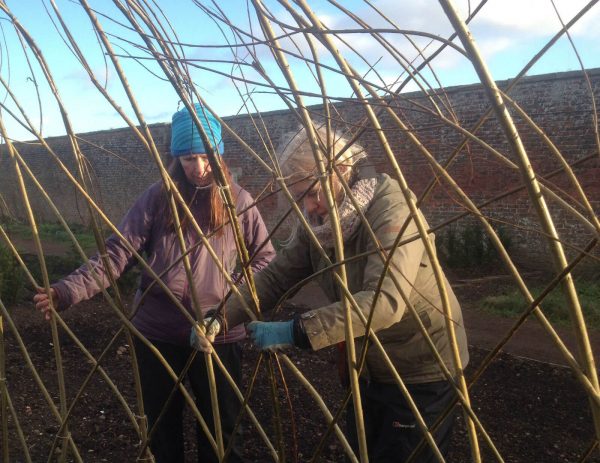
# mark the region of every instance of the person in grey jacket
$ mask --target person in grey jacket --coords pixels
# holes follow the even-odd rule
[[[355,203],[345,194],[340,180],[334,174],[332,186],[340,218],[348,288],[365,320],[372,314],[371,325],[395,369],[406,384],[427,425],[431,425],[455,398],[454,390],[435,358],[404,298],[412,305],[451,375],[456,376],[440,293],[429,258],[398,182],[385,174],[370,176],[360,174],[353,164],[365,152],[356,143],[346,150],[347,139],[336,134],[329,136],[323,127],[317,133],[323,154],[330,145],[339,170],[351,188]],[[381,352],[370,342],[360,383],[369,458],[372,463],[406,461],[422,437],[420,429]],[[294,345],[316,350],[345,341],[345,316],[338,285],[331,270],[317,276],[316,280],[330,300],[330,304],[306,312],[292,320],[280,322],[253,321],[247,326],[255,345],[263,349]],[[287,144],[280,154],[280,165],[291,193],[297,197],[318,241],[333,261],[334,240],[327,203],[317,181],[316,163],[306,130],[302,129]],[[305,278],[326,268],[328,264],[304,228],[297,227],[291,241],[254,280],[262,314],[271,310],[286,291]],[[460,305],[446,281],[451,309],[451,322],[455,328],[462,367],[468,363],[467,345]],[[416,238],[394,250],[389,270],[383,279],[379,295],[377,289],[385,266],[375,241],[356,209],[363,213],[381,247],[389,251],[408,219],[408,224],[402,235],[403,240]],[[250,320],[239,298],[231,297],[222,311],[228,323],[236,324]],[[442,453],[447,452],[453,418],[452,413],[439,427],[434,436]],[[360,353],[365,333],[365,325],[355,310],[351,309],[356,350]],[[348,432],[351,444],[357,450],[354,411],[351,406],[348,415]],[[414,461],[422,462],[437,461],[427,444]],[[198,349],[210,349],[209,338],[198,337]],[[242,288],[242,296],[250,302],[248,289]],[[431,233],[427,238],[433,243],[434,237]]]
[[[190,284],[194,285],[199,306],[204,313],[221,301],[229,289],[226,280],[179,206],[179,217],[193,275],[193,282],[188,280],[183,266],[182,255],[169,205],[169,194],[161,182],[156,182],[140,196],[118,226],[120,232],[136,251],[145,253],[148,264],[192,316],[194,312]],[[173,115],[171,134],[171,176],[201,229],[208,236],[213,249],[227,271],[233,274],[236,265],[237,255],[232,227],[227,218],[225,207],[213,178],[203,142],[188,110],[184,108]],[[144,271],[135,297],[132,323],[161,353],[178,375],[193,351],[189,344],[191,324],[151,276]],[[237,185],[230,183],[246,246],[252,259],[252,271],[261,271],[275,255],[266,228],[250,194]],[[136,339],[134,347],[139,367],[144,405],[150,429],[155,423],[175,383],[160,362],[145,344]],[[151,449],[158,463],[184,461],[182,414],[184,402],[179,391],[172,399],[151,440]],[[88,267],[93,267],[105,287],[110,284],[99,256],[95,256],[86,264],[52,286],[51,293],[56,308],[60,310],[92,297],[101,290]],[[239,384],[241,379],[241,349],[238,342],[246,337],[244,326],[239,324],[221,333],[215,340],[215,349],[230,374]],[[187,374],[200,412],[209,426],[214,425],[204,355],[197,355]],[[240,403],[221,372],[215,368],[222,427],[226,447],[240,409]],[[137,261],[117,236],[113,235],[105,243],[114,276],[119,276]],[[196,104],[196,112],[217,153],[223,154],[220,123],[207,110]],[[217,457],[204,433],[198,429],[198,460],[204,462],[218,462]],[[48,295],[42,291],[33,298],[37,306],[48,319],[51,315]],[[239,446],[235,445],[227,461],[234,462],[242,461]],[[226,164],[221,162],[228,175]]]

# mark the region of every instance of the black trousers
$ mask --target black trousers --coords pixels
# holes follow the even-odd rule
[[[415,418],[397,385],[360,381],[360,387],[369,460],[372,463],[400,463],[406,461],[423,437]],[[410,393],[428,427],[433,424],[455,397],[455,392],[447,381],[406,385]],[[455,415],[451,413],[438,428],[433,436],[442,454],[446,458]],[[354,409],[351,403],[348,408],[347,423],[349,442],[356,453],[358,449]],[[420,463],[432,463],[438,461],[426,442],[422,450],[412,461]]]
[[[154,425],[174,385],[174,381],[153,353],[140,341],[136,339],[135,348],[140,374],[144,406],[148,421],[149,430]],[[157,463],[184,463],[183,421],[182,417],[185,402],[181,392],[176,391],[167,409],[161,418],[151,440],[150,446]],[[213,417],[204,354],[198,352],[187,374],[188,379],[195,398],[196,405],[210,429],[214,433]],[[215,373],[221,421],[225,448],[227,448],[241,406],[231,387],[215,364]],[[241,348],[238,343],[229,343],[214,346],[219,357],[237,384],[241,383]],[[177,375],[182,371],[192,351],[190,348],[159,342],[151,341],[168,362]],[[197,426],[198,461],[204,463],[217,463],[218,459],[203,431]],[[241,451],[235,444],[226,461],[231,462],[242,462]]]

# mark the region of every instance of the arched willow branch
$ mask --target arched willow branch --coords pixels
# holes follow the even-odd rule
[[[369,349],[376,349],[414,414],[424,437],[420,447],[430,446],[438,461],[445,460],[433,438],[437,424],[426,424],[372,324],[385,281],[392,280],[406,306],[404,316],[413,320],[457,398],[438,423],[458,404],[464,412],[472,461],[481,461],[479,438],[500,462],[504,459],[470,401],[469,391],[530,314],[539,321],[589,398],[597,437],[580,458],[584,461],[595,451],[600,434],[600,389],[586,325],[572,274],[586,260],[597,261],[597,241],[600,234],[597,198],[591,196],[576,168],[596,162],[599,139],[594,88],[568,31],[599,1],[591,0],[566,23],[555,10],[562,27],[506,86],[500,90],[488,71],[467,28],[487,6],[483,0],[466,15],[459,15],[450,0],[439,2],[452,27],[449,34],[407,28],[390,12],[368,0],[350,5],[335,1],[252,0],[245,3],[246,16],[232,13],[230,3],[191,1],[189,12],[219,30],[210,43],[192,40],[170,20],[167,5],[147,0],[118,0],[96,9],[85,0],[78,1],[96,36],[104,64],[104,79],[94,69],[92,51],[79,42],[78,31],[53,0],[46,9],[66,46],[99,95],[130,130],[130,138],[137,140],[167,193],[181,255],[171,266],[182,266],[192,291],[190,308],[185,306],[153,271],[144,254],[125,239],[103,209],[94,182],[87,150],[102,149],[107,156],[121,156],[77,135],[61,87],[45,54],[45,47],[2,2],[0,9],[15,29],[17,52],[24,56],[36,93],[34,105],[26,103],[13,79],[0,68],[0,82],[7,96],[0,104],[0,134],[9,157],[23,215],[33,233],[42,279],[39,283],[15,243],[0,223],[0,238],[33,288],[50,287],[46,258],[32,198],[38,196],[67,233],[82,261],[87,259],[59,205],[36,176],[24,149],[10,137],[17,124],[31,136],[48,162],[77,193],[85,205],[105,276],[90,272],[119,327],[95,357],[62,317],[54,312],[50,325],[58,387],[58,406],[47,385],[52,382],[37,370],[9,310],[0,300],[0,328],[8,327],[47,407],[48,418],[58,423],[48,460],[60,446],[59,461],[82,461],[84,453],[76,443],[77,427],[72,415],[96,374],[105,381],[139,439],[137,461],[151,459],[152,430],[147,430],[134,351],[130,352],[134,394],[128,398],[104,364],[117,339],[124,333],[131,349],[136,338],[150,348],[173,380],[172,395],[181,392],[220,460],[227,461],[228,452],[222,435],[213,363],[225,375],[242,407],[236,425],[249,418],[272,461],[285,461],[298,450],[286,434],[279,397],[288,394],[288,381],[297,381],[315,401],[325,434],[310,458],[319,462],[327,436],[335,437],[350,461],[365,462],[370,458],[362,417],[359,381]],[[211,432],[183,381],[188,369],[176,374],[156,349],[130,323],[138,307],[128,308],[104,249],[104,230],[109,230],[153,281],[141,297],[155,289],[163,292],[192,325],[203,320],[199,295],[194,291],[191,254],[203,246],[230,289],[228,296],[240,300],[249,319],[271,319],[262,310],[229,181],[200,121],[191,111],[224,202],[241,269],[252,300],[246,302],[211,243],[212,236],[201,229],[164,166],[159,147],[135,95],[139,89],[127,75],[125,61],[143,63],[147,77],[164,83],[189,111],[197,101],[219,118],[229,146],[236,146],[266,181],[253,192],[276,237],[287,216],[295,218],[326,267],[287,291],[273,310],[279,310],[290,295],[310,281],[329,277],[337,290],[344,313],[351,395],[356,416],[359,451],[355,456],[337,422],[349,396],[328,408],[316,384],[286,355],[258,357],[247,385],[237,386],[216,354],[206,356],[215,432]],[[433,232],[443,231],[465,219],[480,224],[527,306],[467,382],[459,354],[446,281],[432,239]],[[571,42],[585,78],[595,150],[574,161],[562,151],[551,130],[529,113],[514,91],[517,82],[565,34]],[[335,166],[336,158],[358,140],[379,153],[377,169],[389,173],[398,181],[410,212],[392,246],[382,247],[364,213],[358,215],[373,247],[371,252],[356,256],[344,246],[332,184],[337,181],[358,210],[350,185]],[[313,186],[319,184],[327,205],[336,242],[332,250],[323,249],[302,211],[302,198],[294,198],[277,159],[280,129],[263,113],[263,92],[277,98],[290,121],[306,129],[317,168]],[[393,256],[414,240],[421,240],[433,269],[445,326],[452,352],[452,365],[445,365],[402,284],[405,275],[391,273]],[[494,225],[500,223],[515,231],[525,230],[548,242],[554,264],[553,276],[535,298]],[[436,64],[450,50],[476,71],[490,106],[467,128]],[[25,461],[32,461],[25,420],[15,408],[3,328],[0,334],[0,404],[3,460],[15,457],[10,436],[16,435]],[[498,160],[498,175],[522,174],[519,186],[506,185],[484,198],[468,190],[451,170],[464,155],[477,168],[478,160]],[[384,266],[368,310],[360,307],[350,289],[345,266],[375,255]],[[557,286],[566,294],[579,346],[578,354],[571,353],[544,312],[545,297]],[[232,86],[224,90],[237,96],[249,122],[246,131],[237,131],[235,122],[216,112],[216,99],[203,87],[206,76],[223,79]],[[81,384],[65,384],[59,330],[64,331],[91,364]],[[42,136],[48,112],[42,90],[46,85],[59,111],[69,147],[61,153]],[[266,370],[276,424],[269,430],[251,407],[259,370]],[[495,214],[496,204],[523,191],[536,212],[534,225]],[[536,172],[520,139],[520,127],[533,132],[555,166],[553,171]],[[410,190],[415,187],[402,156],[406,150],[425,163],[432,174],[417,199]],[[549,203],[587,234],[585,243],[557,234]],[[431,227],[424,220],[434,192],[446,196],[456,208]],[[449,155],[442,163],[438,145],[420,134],[436,126],[453,133]],[[323,124],[329,136],[342,128],[350,140],[340,154],[316,135],[314,123]],[[489,140],[481,128],[494,115],[507,149]],[[276,214],[265,202],[275,187],[283,206]],[[197,242],[187,243],[178,224],[188,222]],[[331,17],[314,13],[320,8],[335,12],[336,22],[325,24]],[[104,80],[110,71],[117,77],[118,91]],[[292,414],[305,413],[286,396]],[[72,156],[77,174],[72,173],[63,159]],[[410,83],[421,93],[401,94]],[[38,112],[41,119],[37,125],[27,114]],[[412,238],[405,235],[409,225],[418,231]],[[292,375],[284,379],[280,361]],[[510,112],[517,115],[522,125],[515,126]],[[377,53],[363,52],[368,42]],[[115,291],[108,293],[104,277]],[[578,253],[568,261],[566,251]]]

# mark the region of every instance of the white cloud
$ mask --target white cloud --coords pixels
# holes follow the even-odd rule
[[[481,52],[484,56],[489,57],[493,56],[497,53],[502,52],[508,50],[511,46],[515,45],[517,41],[515,39],[507,37],[501,37],[494,39],[485,39],[479,42],[479,47]]]
[[[510,77],[519,62],[524,62],[561,28],[550,0],[489,0],[469,26],[485,58],[500,78]],[[68,110],[78,130],[92,130],[108,126],[119,126],[123,123],[109,110],[104,114],[92,114],[91,108],[107,104],[93,87],[88,76],[58,41],[49,36],[43,44],[48,50],[48,59]],[[399,29],[423,31],[441,37],[448,37],[453,30],[437,0],[372,0],[375,6]],[[154,77],[132,60],[122,59],[132,89],[148,121],[169,121],[178,99],[169,84]],[[369,61],[366,65],[347,47],[337,40],[336,44],[344,56],[363,74],[374,64],[385,85],[395,81],[404,71],[389,51],[366,33],[344,35],[352,47]],[[183,42],[225,44],[223,36],[197,8],[172,5],[167,13]],[[194,81],[211,104],[223,114],[237,111],[241,103],[230,79],[212,72],[192,70]],[[588,66],[599,66],[600,52],[596,53],[600,37],[600,5],[596,5],[572,30],[575,41],[588,52]],[[465,57],[447,48],[432,64],[444,84],[473,82],[472,66]],[[324,0],[310,0],[309,4],[324,24],[333,29],[358,29],[356,22]],[[19,50],[12,49],[12,68],[21,70],[12,79],[14,89],[25,101],[28,113],[36,114],[37,99],[32,97],[32,84],[26,80],[28,72],[26,65],[15,65]],[[220,2],[237,26],[261,39],[263,35],[254,18],[251,29],[242,1]],[[362,1],[348,0],[342,3],[373,28],[393,28],[384,18]],[[307,70],[306,62],[289,57],[291,69],[302,90],[319,92],[314,78]],[[258,59],[274,81],[283,87],[287,85],[267,46],[256,46]],[[396,49],[410,61],[419,55],[414,46],[399,33],[389,33],[384,35]],[[329,94],[348,98],[352,92],[344,78],[326,71]],[[588,0],[555,0],[564,22],[568,21],[586,4]],[[186,54],[191,57],[212,58],[231,57],[229,49],[189,48]],[[47,108],[54,105],[44,85],[40,85],[44,100],[46,122],[45,130],[50,131],[53,123],[59,131],[60,119]],[[112,68],[109,73],[109,91],[127,111],[130,107]],[[94,44],[84,48],[101,82],[106,72]],[[276,19],[292,25],[297,24],[276,0],[267,0]],[[425,54],[430,55],[441,43],[424,37],[412,36],[420,47],[426,47]],[[284,107],[280,98],[260,95],[256,99],[260,107]],[[315,40],[320,60],[337,68],[330,54],[321,43]],[[292,36],[304,56],[311,57],[310,49],[302,34],[298,33]],[[565,64],[549,55],[546,61],[552,61],[549,72],[565,69]],[[231,66],[213,63],[206,65],[214,71],[231,72]],[[282,48],[298,53],[290,37],[280,41]],[[467,14],[468,0],[456,0],[463,17]],[[82,22],[73,22],[74,29],[81,34],[87,30]],[[248,78],[262,80],[254,70],[246,68]],[[372,70],[367,78],[381,86],[380,80]],[[32,27],[38,35],[42,29],[35,22]],[[246,51],[239,48],[240,56],[245,57]],[[283,32],[274,23],[277,35]],[[233,36],[223,23],[228,37]],[[132,54],[139,55],[139,50],[131,49]],[[472,8],[479,0],[471,0]]]
[[[537,52],[546,41],[560,30],[561,26],[550,0],[489,0],[469,25],[471,31],[484,58],[500,78],[506,78],[517,72],[518,62],[523,63]],[[415,1],[409,0],[380,0],[373,3],[382,15],[362,2],[352,9],[354,13],[373,28],[384,29],[396,28],[424,32],[443,38],[449,37],[453,30],[438,1],[434,0]],[[367,73],[370,64],[374,66],[387,85],[404,71],[394,56],[372,37],[365,33],[343,34],[351,47],[344,45],[340,39],[335,41],[341,53],[362,74]],[[461,75],[467,79],[464,83],[473,81],[472,66],[465,57],[447,47],[445,51],[436,57],[432,64],[434,71],[441,75],[443,82],[445,73],[452,76],[450,82],[460,82]],[[330,6],[321,5],[315,8],[321,20],[331,29],[340,30],[362,28],[352,18]],[[592,8],[571,31],[576,41],[600,35],[600,28],[596,27],[600,19],[600,6]],[[418,52],[409,40],[399,33],[384,34],[397,52],[417,65],[422,62]],[[568,22],[587,2],[583,0],[555,0],[563,21]],[[440,41],[411,34],[411,39],[429,55],[440,47]],[[468,14],[468,6],[475,7],[478,2],[465,0],[456,0],[463,18]],[[381,86],[380,78],[371,70],[367,79]],[[335,89],[341,94],[349,91],[339,86]],[[356,53],[367,59],[369,64],[364,63]],[[462,46],[457,38],[454,43]],[[557,70],[563,70],[557,62]]]
[[[62,80],[68,82],[72,85],[74,85],[83,90],[88,90],[95,87],[88,73],[82,68],[78,67],[62,75]],[[110,68],[105,68],[101,68],[92,70],[95,79],[104,87],[107,82],[109,87],[114,82],[113,73]]]
[[[482,30],[487,28],[490,33],[517,33],[537,36],[554,35],[561,27],[560,22],[550,0],[490,0],[481,11],[477,18],[477,23]],[[582,0],[555,0],[556,8],[565,24],[589,2]],[[591,26],[600,16],[600,7],[593,7],[573,30],[579,33],[584,34],[593,31]]]
[[[169,121],[174,111],[175,110],[161,110],[144,114],[148,123],[166,122]]]

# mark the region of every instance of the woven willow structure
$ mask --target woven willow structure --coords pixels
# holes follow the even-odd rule
[[[148,65],[148,77],[167,80],[187,109],[200,102],[217,114],[205,97],[203,82],[195,80],[195,72],[211,73],[226,81],[226,92],[237,92],[263,145],[259,150],[250,145],[223,121],[224,130],[269,176],[264,191],[276,191],[288,203],[280,215],[295,216],[310,229],[287,187],[274,154],[276,145],[261,117],[262,93],[279,100],[311,134],[314,115],[308,106],[321,103],[320,121],[339,130],[342,126],[354,142],[367,132],[373,134],[391,175],[398,180],[435,271],[443,306],[438,309],[449,315],[449,304],[439,259],[427,235],[431,232],[416,211],[441,184],[467,211],[442,225],[443,229],[467,214],[482,226],[529,307],[468,380],[463,373],[453,379],[447,366],[442,366],[455,389],[466,426],[472,461],[482,461],[480,445],[489,449],[497,461],[504,461],[470,402],[469,389],[525,320],[535,317],[558,348],[590,401],[596,437],[582,461],[594,451],[600,437],[600,387],[585,320],[571,272],[585,258],[591,258],[600,233],[600,222],[575,173],[543,127],[539,127],[510,96],[511,90],[558,39],[569,39],[569,30],[598,3],[589,1],[504,88],[498,88],[469,30],[469,24],[486,6],[486,0],[459,13],[451,0],[438,0],[452,32],[444,37],[441,31],[403,30],[370,2],[326,2],[344,29],[331,29],[310,0],[240,1],[236,8],[247,10],[244,22],[227,14],[231,4],[194,0],[191,5],[199,20],[217,24],[223,35],[210,44],[182,42],[158,3],[144,0],[113,0],[109,16],[86,0],[76,0],[96,35],[109,71],[97,71],[55,0],[44,2],[59,32],[100,96],[111,105],[145,149],[149,161],[155,164],[166,189],[172,193],[172,209],[176,222],[179,202],[203,244],[210,250],[210,241],[194,220],[168,174],[123,63]],[[3,461],[32,461],[29,450],[41,437],[27,434],[20,425],[24,418],[13,404],[20,391],[11,388],[11,365],[6,365],[4,335],[8,332],[19,348],[24,374],[32,376],[47,405],[47,419],[57,426],[47,460],[86,461],[86,454],[71,431],[78,426],[70,417],[93,377],[101,376],[125,411],[141,444],[136,449],[139,461],[149,461],[148,441],[152,436],[144,417],[135,355],[130,357],[137,400],[127,400],[103,366],[103,357],[123,335],[130,346],[136,336],[152,348],[131,323],[129,314],[119,290],[102,292],[106,302],[122,326],[100,356],[94,357],[60,314],[55,312],[48,326],[53,340],[47,361],[55,363],[56,377],[49,382],[40,375],[11,316],[11,308],[0,300],[2,335],[0,339],[1,448]],[[105,256],[104,231],[119,235],[91,185],[85,150],[74,131],[56,71],[48,63],[40,31],[26,29],[5,1],[0,6],[7,41],[13,40],[10,50],[25,57],[37,88],[44,88],[59,109],[78,172],[72,173],[44,137],[32,115],[40,109],[37,101],[21,101],[13,91],[8,73],[0,76],[5,98],[0,103],[0,135],[3,141],[2,156],[9,156],[22,208],[26,213],[35,243],[42,279],[37,281],[4,228],[0,229],[2,244],[11,251],[33,287],[48,289],[50,284],[38,222],[29,200],[32,194],[43,195],[47,207],[68,233],[83,262],[88,259],[59,208],[37,180],[10,133],[8,120],[23,125],[86,203],[100,256]],[[519,172],[536,218],[536,227],[548,242],[554,278],[539,296],[534,297],[482,207],[462,189],[449,172],[449,166],[475,144],[510,172]],[[489,109],[474,126],[464,127],[456,117],[435,72],[437,59],[450,48],[476,73],[488,99]],[[360,448],[354,455],[338,425],[341,408],[330,410],[298,366],[284,352],[262,354],[256,369],[266,367],[275,386],[279,369],[297,378],[319,405],[319,412],[351,461],[368,462],[364,430],[360,419],[357,425]],[[516,115],[530,126],[549,148],[575,193],[567,199],[536,173],[513,119]],[[433,123],[446,126],[462,138],[443,164],[419,137],[419,131],[398,110],[426,113]],[[390,140],[401,132],[430,167],[433,175],[423,194],[415,200]],[[559,286],[568,304],[579,349],[570,352],[544,313],[544,297]],[[569,260],[547,204],[551,201],[592,234],[592,240]],[[246,415],[273,461],[284,461],[287,442],[277,431],[272,435],[247,403],[253,389],[235,389]],[[211,151],[208,156],[235,229],[240,262],[248,285],[253,288],[253,278],[230,191],[218,157]],[[66,384],[59,333],[63,332],[89,359],[89,375],[78,384]],[[321,248],[330,264],[349,318],[356,304],[348,290],[344,268],[344,248],[335,214],[331,214],[338,238],[333,259]],[[349,352],[350,386],[345,402],[352,396],[360,416],[358,376],[365,351]],[[477,135],[487,119],[494,119],[504,134],[506,151],[491,147]],[[321,170],[320,183],[333,209],[330,178],[339,174],[325,154],[315,149]],[[211,433],[184,384],[162,359],[164,366],[177,381],[194,416],[206,433]],[[447,317],[448,336],[454,350],[454,368],[462,372],[452,320]],[[427,104],[404,100],[402,90],[419,88],[428,99]],[[357,117],[350,123],[339,114],[337,103],[351,101]],[[357,310],[368,330],[371,349],[385,350],[370,327],[371,320]],[[597,118],[594,103],[588,119],[596,141],[595,157],[600,155]],[[381,259],[388,262],[395,249],[406,243],[400,230],[394,249],[377,249]],[[432,446],[440,462],[444,460],[423,420],[418,421],[426,436],[424,444]],[[218,456],[227,458],[219,426],[212,440]],[[378,56],[361,55],[361,43],[377,43]],[[192,317],[155,274],[156,282],[193,322]],[[230,285],[234,297],[240,294],[213,250],[212,254]],[[379,72],[383,64],[392,62],[397,72],[391,78]],[[216,353],[208,357],[208,369],[224,369]],[[402,378],[388,362],[400,390],[411,399]],[[140,267],[153,274],[144,257],[131,247]],[[255,319],[262,319],[257,298],[249,309]],[[115,76],[120,88],[104,84],[106,73]],[[220,59],[204,58],[203,53],[218,48]],[[183,265],[191,276],[187,249],[182,249]],[[359,12],[370,11],[377,24],[370,24]],[[121,30],[121,35],[104,32],[107,25]],[[211,146],[200,124],[196,121],[207,146]],[[321,445],[311,458],[319,462]],[[353,338],[352,325],[348,324],[347,339]],[[384,118],[394,126],[382,128]],[[507,191],[497,191],[498,202]],[[589,99],[595,101],[591,85]],[[409,303],[406,310],[416,315]],[[422,336],[429,336],[421,324]]]

